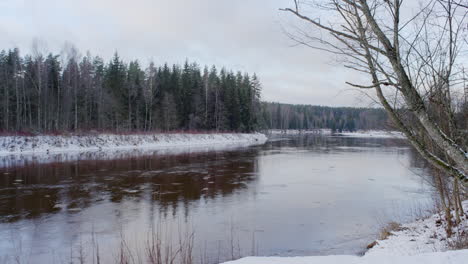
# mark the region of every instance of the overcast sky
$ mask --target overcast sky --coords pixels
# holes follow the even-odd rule
[[[145,65],[151,60],[158,64],[165,62],[182,64],[187,59],[203,65],[214,65],[231,69],[257,73],[263,85],[263,100],[290,103],[341,106],[367,106],[371,104],[359,92],[346,86],[344,81],[356,78],[356,73],[345,70],[330,54],[297,45],[285,35],[283,28],[290,30],[298,21],[277,8],[291,6],[292,0],[0,0],[0,49],[19,47],[23,53],[29,53],[34,38],[38,38],[44,51],[59,52],[65,42],[73,43],[82,53],[89,51],[94,55],[99,55],[108,60],[116,50],[124,60],[138,59]]]

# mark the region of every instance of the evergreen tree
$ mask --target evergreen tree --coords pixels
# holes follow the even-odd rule
[[[389,122],[388,117],[383,109],[374,108],[329,107],[305,105],[296,105],[273,103],[267,103],[263,103],[260,111],[253,111],[256,115],[262,111],[261,118],[262,120],[254,122],[254,124],[262,124],[262,128],[269,129],[316,129],[327,128],[336,131],[354,131],[357,129],[369,130],[370,129],[384,129],[389,128]]]
[[[160,68],[151,62],[144,70],[138,61],[130,61],[127,65],[116,53],[106,65],[101,57],[93,57],[88,53],[80,59],[79,52],[72,46],[67,46],[62,55],[49,54],[45,57],[36,50],[32,55],[21,57],[18,50],[0,51],[0,130],[5,131],[27,130],[40,132],[45,131],[92,130],[97,129],[137,131],[144,130],[205,130],[249,132],[259,128],[263,119],[260,102],[260,84],[255,74],[251,79],[248,74],[239,72],[234,74],[223,69],[219,73],[215,67],[201,69],[196,63],[185,62],[183,66],[163,64]]]

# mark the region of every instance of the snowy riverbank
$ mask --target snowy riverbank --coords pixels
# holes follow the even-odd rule
[[[468,218],[466,214],[462,218],[462,222],[458,227],[453,229],[453,236],[450,238],[446,238],[445,225],[441,215],[435,214],[433,216],[410,223],[398,226],[397,230],[392,231],[388,238],[381,240],[377,240],[373,248],[367,251],[364,256],[337,255],[325,256],[293,257],[249,257],[234,261],[226,262],[226,264],[340,264],[344,263],[349,264],[392,264],[396,263],[403,264],[458,264],[465,263],[468,259],[468,249],[461,250],[449,251],[450,245],[462,239],[459,235],[468,233]],[[462,203],[466,213],[468,213],[468,200]]]
[[[110,149],[134,149],[139,148],[156,149],[174,147],[184,147],[218,145],[231,145],[235,144],[248,145],[263,144],[267,139],[265,135],[257,133],[248,134],[221,133],[223,134],[135,134],[127,135],[109,134],[87,135],[53,136],[6,136],[0,137],[0,155],[4,155],[22,153],[46,153],[59,152],[82,151],[94,151]]]
[[[226,264],[461,264],[465,263],[468,258],[468,250],[458,250],[460,251],[436,252],[423,254],[412,256],[402,256],[396,255],[388,256],[384,255],[378,256],[364,256],[364,257],[340,255],[332,256],[298,257],[290,257],[286,258],[276,257],[249,257],[234,261],[224,263]]]
[[[185,152],[218,150],[264,144],[268,138],[263,134],[258,133],[246,134],[227,133],[209,134],[133,134],[129,135],[107,134],[85,135],[35,136],[0,136],[0,167],[9,167],[18,165],[32,161],[41,163],[70,161],[84,159],[107,159],[118,158],[127,154],[146,155],[152,155],[156,152],[159,154],[177,154]]]
[[[453,244],[463,239],[459,234],[468,234],[468,199],[462,203],[465,210],[465,215],[461,217],[461,222],[458,226],[453,228],[453,235],[448,239],[445,229],[446,223],[442,214],[435,214],[427,218],[418,220],[411,223],[404,224],[396,228],[397,230],[391,232],[392,234],[386,239],[376,241],[376,245],[367,251],[366,256],[381,255],[414,255],[424,253],[428,253],[436,251],[445,251]]]
[[[314,134],[327,135],[348,137],[369,138],[392,138],[405,139],[404,134],[398,131],[374,130],[360,130],[352,132],[347,132],[347,131],[332,133],[331,129],[321,129],[303,130],[299,130],[289,129],[287,130],[273,129],[265,132],[266,134],[271,135],[293,135]]]
[[[403,133],[402,133],[398,131],[394,131],[374,130],[364,131],[358,130],[360,131],[350,132],[343,132],[334,134],[334,135],[341,136],[349,137],[370,138],[393,138],[404,139],[406,138]]]
[[[313,134],[318,134],[329,135],[331,134],[331,130],[329,129],[316,129],[306,130],[286,129],[287,130],[279,129],[270,129],[269,131],[268,129],[265,133],[269,135],[294,135]]]

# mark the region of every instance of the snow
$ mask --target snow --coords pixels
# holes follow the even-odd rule
[[[351,132],[344,132],[335,134],[335,135],[349,137],[370,138],[395,138],[404,139],[406,138],[403,133],[396,131],[391,131],[375,130],[365,131],[359,130],[361,131]]]
[[[435,214],[428,218],[418,220],[414,222],[402,225],[399,231],[394,231],[391,236],[384,240],[377,240],[377,245],[367,251],[366,256],[379,255],[412,255],[421,253],[425,253],[437,251],[443,251],[447,249],[449,243],[455,241],[457,238],[457,234],[463,232],[468,232],[468,218],[466,214],[468,211],[468,200],[462,203],[466,213],[461,219],[461,223],[456,227],[453,228],[453,234],[451,238],[447,238],[445,230],[446,223],[445,223],[443,214]]]
[[[177,133],[179,134],[136,134],[124,135],[110,134],[54,136],[0,136],[0,167],[9,167],[19,165],[33,161],[40,163],[70,161],[84,159],[107,159],[118,158],[127,155],[153,155],[157,150],[157,154],[178,154],[180,153],[229,149],[263,144],[267,141],[267,137],[263,134],[258,133],[244,134],[239,133],[187,134]]]
[[[345,255],[325,256],[303,257],[249,257],[234,261],[229,262],[225,262],[225,264],[461,264],[466,263],[468,256],[468,250],[460,250],[458,251],[436,252],[422,254],[411,256],[401,256],[397,255],[387,256],[367,256],[362,257]]]
[[[372,249],[368,250],[364,256],[339,255],[321,256],[295,257],[248,257],[233,261],[227,262],[224,264],[396,264],[457,264],[468,263],[468,249],[452,251],[447,251],[449,243],[457,239],[457,235],[464,232],[468,232],[468,218],[465,213],[459,226],[453,229],[453,234],[451,238],[446,237],[444,221],[439,221],[443,215],[436,214],[425,219],[421,219],[401,226],[398,231],[393,231],[391,236],[384,240],[376,240],[377,244]],[[463,202],[464,209],[468,214],[468,200]]]
[[[273,129],[266,131],[266,134],[271,135],[289,135],[312,134],[320,134],[338,136],[350,137],[369,138],[395,138],[404,139],[406,138],[403,133],[396,131],[374,130],[360,130],[353,132],[348,132],[332,133],[330,129],[301,130],[288,129],[288,130]]]
[[[331,130],[329,129],[320,129],[304,130],[286,129],[287,130],[277,129],[270,129],[272,130],[268,130],[266,133],[270,135],[291,135],[310,134],[331,134]]]
[[[0,155],[5,155],[17,153],[38,153],[74,151],[84,151],[109,149],[162,148],[182,146],[196,146],[218,144],[228,145],[241,143],[244,144],[263,144],[267,139],[265,135],[259,133],[251,134],[244,134],[224,133],[222,134],[147,134],[119,135],[111,134],[89,135],[79,136],[81,135],[61,136],[35,136],[31,137],[19,136],[8,136],[0,137]]]

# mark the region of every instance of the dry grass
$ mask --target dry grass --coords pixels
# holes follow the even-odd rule
[[[464,232],[462,232],[456,236],[454,240],[448,243],[449,249],[454,250],[468,249],[468,232],[462,231]]]
[[[211,245],[212,248],[208,248],[205,240],[205,246],[199,244],[204,242],[201,240],[196,243],[195,234],[192,227],[191,229],[180,224],[173,227],[167,224],[157,224],[153,227],[150,227],[145,236],[142,240],[133,241],[131,232],[125,234],[121,228],[120,233],[120,237],[115,246],[103,250],[99,237],[94,231],[93,227],[91,236],[87,238],[79,237],[78,244],[70,246],[70,250],[68,255],[56,255],[52,252],[52,258],[56,258],[62,261],[58,263],[81,264],[96,264],[107,263],[130,264],[192,264],[196,263],[201,264],[214,264],[237,259],[249,255],[258,255],[258,244],[255,236],[255,232],[252,233],[251,249],[245,249],[241,248],[240,237],[238,233],[238,229],[232,226],[230,231],[224,240],[218,240],[218,245]],[[0,256],[0,264],[18,264],[29,263],[27,252],[23,248],[20,240],[13,245],[14,252],[6,256]]]
[[[194,264],[193,257],[195,233],[189,230],[183,230],[179,225],[178,232],[174,234],[169,231],[170,229],[165,226],[157,225],[159,226],[152,227],[148,234],[143,250],[136,249],[132,249],[125,237],[121,234],[120,248],[118,253],[115,257],[115,263],[124,264],[135,264],[139,263],[160,264]],[[93,263],[99,263],[99,253],[94,258]],[[94,252],[99,252],[98,249]]]
[[[395,222],[390,222],[382,228],[381,229],[379,233],[379,240],[385,240],[385,239],[394,234],[391,232],[394,232],[403,230],[402,226],[399,223]]]
[[[135,244],[139,241],[132,241],[128,234],[125,236],[123,230],[120,230],[120,238],[119,245],[115,247],[111,257],[112,263],[127,264],[141,264],[145,263],[154,264],[214,264],[237,259],[248,255],[253,256],[258,254],[258,243],[254,232],[252,233],[251,248],[247,249],[241,247],[239,231],[232,222],[231,224],[230,231],[224,240],[218,240],[217,247],[212,248],[208,248],[206,242],[204,248],[201,240],[196,243],[195,234],[194,230],[182,224],[175,225],[158,223],[154,226],[150,227],[146,235],[146,239],[140,240],[142,244]],[[109,263],[109,253],[106,258],[100,255],[101,251],[99,246],[98,239],[93,231],[90,242],[86,248],[81,244],[72,249],[73,254],[70,258],[68,263],[92,264]]]
[[[47,263],[90,264],[112,263],[129,264],[195,264],[215,264],[248,256],[257,256],[260,251],[260,241],[258,237],[254,228],[245,229],[245,227],[237,225],[235,218],[224,224],[226,233],[212,237],[210,234],[199,233],[194,222],[190,218],[174,219],[170,217],[153,219],[148,226],[127,228],[123,223],[112,229],[115,233],[108,233],[107,229],[95,228],[94,223],[90,227],[89,232],[77,233],[69,243],[65,243],[55,249],[41,255],[41,262],[50,261]],[[34,246],[22,236],[18,236],[19,229],[12,225],[9,236],[5,237],[4,245],[8,246],[8,251],[0,255],[0,264],[19,264],[34,263],[35,255],[31,255]]]
[[[189,264],[193,264],[193,253],[195,233],[192,231],[181,231],[180,226],[179,229],[178,236],[175,240],[171,235],[164,232],[160,226],[156,228],[153,228],[146,244],[146,258],[150,264],[173,264],[171,263]]]

